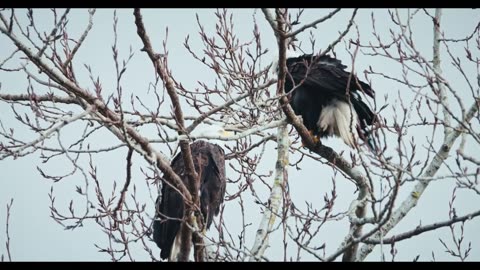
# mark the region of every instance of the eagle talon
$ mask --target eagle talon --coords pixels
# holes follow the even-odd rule
[[[315,144],[316,144],[320,141],[319,136],[315,135],[313,130],[309,130],[309,133],[312,138],[312,139],[314,143]]]
[[[315,135],[313,130],[308,130],[308,132],[314,143],[316,146],[320,141],[320,136],[316,135]],[[301,147],[305,147],[306,145],[303,139],[302,139],[301,143]]]

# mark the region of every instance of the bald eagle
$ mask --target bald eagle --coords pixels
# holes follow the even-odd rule
[[[367,127],[373,124],[375,115],[359,94],[361,92],[373,98],[375,93],[368,84],[359,80],[356,76],[345,71],[346,66],[339,60],[326,55],[320,57],[308,54],[295,57],[289,57],[286,62],[288,73],[285,80],[285,93],[291,93],[290,103],[295,113],[301,116],[304,124],[317,141],[320,137],[339,136],[349,147],[354,147],[356,141],[359,137],[366,141],[373,147],[372,142],[367,140],[368,134]]]
[[[220,207],[223,202],[226,187],[225,166],[225,157],[224,150],[219,146],[205,141],[197,140],[190,145],[194,165],[200,179],[200,207],[204,222],[208,230],[211,225],[214,217],[219,214]],[[180,227],[184,212],[184,204],[182,196],[168,184],[164,183],[162,187],[161,193],[157,199],[155,219],[153,223],[153,237],[154,241],[161,250],[160,258],[165,259],[170,258],[170,254]],[[188,180],[185,172],[185,168],[182,153],[178,153],[171,163],[171,167],[182,180],[186,184]]]

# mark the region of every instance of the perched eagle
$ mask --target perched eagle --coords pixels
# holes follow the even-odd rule
[[[224,151],[220,146],[204,141],[197,140],[190,145],[193,160],[196,171],[200,179],[200,204],[201,212],[205,220],[204,224],[209,228],[213,220],[214,215],[218,215],[220,207],[223,202],[226,187],[225,166],[225,157]],[[161,196],[157,197],[155,219],[153,223],[153,238],[157,245],[161,250],[160,258],[165,259],[170,257],[171,250],[180,227],[184,212],[184,204],[182,196],[168,184],[164,183],[162,187]],[[170,164],[172,168],[178,176],[182,179],[183,183],[187,184],[187,178],[182,153],[178,153]]]
[[[360,136],[363,140],[367,140],[368,134],[367,127],[373,124],[375,116],[367,104],[363,102],[359,92],[362,92],[373,98],[375,93],[368,84],[359,80],[356,76],[345,71],[346,66],[339,60],[326,55],[320,57],[309,54],[300,56],[287,58],[286,64],[289,74],[286,75],[285,86],[285,92],[292,92],[290,102],[295,113],[301,116],[306,127],[317,140],[321,137],[338,136],[350,147],[354,147],[356,141]]]

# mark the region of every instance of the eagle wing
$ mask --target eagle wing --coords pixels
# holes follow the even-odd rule
[[[226,187],[225,164],[225,155],[223,149],[216,145],[203,141],[196,141],[192,146],[192,152],[198,153],[198,162],[195,163],[197,172],[200,174],[201,186],[200,202],[202,214],[206,222],[207,228],[208,229],[213,221],[213,217],[219,213],[221,204],[223,203]]]
[[[350,78],[349,90],[351,91],[349,95],[352,104],[359,117],[361,129],[363,130],[374,122],[374,115],[368,105],[364,103],[357,91],[363,92],[373,98],[374,96],[374,90],[366,83],[360,80],[354,74],[350,80],[351,73],[346,71],[346,66],[342,64],[340,60],[333,58],[328,55],[317,57],[310,55],[304,55],[299,57],[287,59],[287,65],[290,75],[287,75],[285,86],[285,91],[290,92],[294,86],[301,84],[300,86],[299,97],[295,97],[295,91],[294,93],[293,102],[302,103],[297,106],[297,110],[301,110],[302,104],[306,107],[313,106],[309,103],[320,104],[325,104],[326,100],[336,98],[343,101],[348,101],[346,91],[348,82]],[[318,115],[315,115],[312,121],[316,121]]]
[[[160,258],[165,259],[169,257],[172,246],[178,231],[183,217],[184,205],[183,198],[180,193],[164,181],[162,187],[161,196],[157,197],[156,208],[156,218],[153,224],[153,238],[157,245],[161,250]],[[185,167],[181,153],[175,157],[171,163],[171,167],[184,183],[186,182]]]
[[[342,64],[340,60],[333,58],[328,55],[325,55],[321,57],[312,57],[312,55],[305,55],[295,58],[291,58],[287,60],[287,67],[292,77],[291,79],[288,74],[286,80],[290,84],[285,91],[288,92],[292,89],[293,85],[297,85],[303,81],[303,86],[313,88],[326,94],[334,96],[342,100],[346,100],[346,92],[347,86],[351,73],[345,71],[346,66]],[[354,75],[351,78],[349,90],[352,91],[362,90],[366,94],[373,97],[374,92],[369,85],[361,81]],[[292,78],[294,83],[292,83]]]

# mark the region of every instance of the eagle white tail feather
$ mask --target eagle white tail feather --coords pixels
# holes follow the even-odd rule
[[[181,242],[180,232],[179,234],[178,232],[174,240],[173,244],[171,248],[169,259],[170,262],[174,262],[178,261],[178,260],[177,256],[180,250]]]
[[[353,107],[349,104],[343,101],[337,100],[333,100],[331,104],[323,108],[317,124],[318,127],[329,136],[335,135],[341,137],[346,144],[353,148],[358,137],[356,127],[358,123],[358,117]]]

